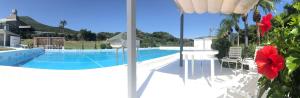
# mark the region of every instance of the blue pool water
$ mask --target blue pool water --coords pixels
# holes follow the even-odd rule
[[[85,69],[98,68],[114,66],[125,64],[127,63],[127,53],[125,50],[124,61],[122,58],[122,51],[118,51],[118,56],[116,55],[116,51],[102,51],[98,50],[100,51],[92,51],[94,52],[86,51],[49,51],[45,52],[45,54],[39,56],[21,65],[24,67],[34,68],[49,69],[70,70]],[[139,50],[137,53],[137,61],[143,61],[168,55],[176,53],[178,51],[172,50],[168,50],[150,49],[146,49],[144,50]]]

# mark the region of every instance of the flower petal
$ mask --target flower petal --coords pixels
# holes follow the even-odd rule
[[[278,76],[278,72],[284,68],[284,60],[283,56],[281,56],[278,52],[277,48],[274,46],[264,46],[263,48],[257,51],[256,57],[255,61],[257,65],[258,73],[262,74],[268,78],[269,79],[273,79],[277,77]]]
[[[266,67],[264,73],[264,74],[267,78],[271,80],[272,79],[276,78],[278,75],[278,71],[274,70],[270,67]]]
[[[261,36],[263,37],[265,33],[271,29],[272,27],[271,21],[272,17],[272,14],[271,13],[267,14],[267,15],[262,17],[261,23],[259,24],[262,24],[258,26],[260,26]]]

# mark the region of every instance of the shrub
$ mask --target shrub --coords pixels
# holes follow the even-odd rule
[[[213,41],[212,46],[212,48],[219,51],[219,54],[216,55],[219,59],[225,57],[228,53],[230,45],[230,43],[228,39],[224,38],[218,38],[220,39],[215,39],[217,40]]]
[[[111,44],[105,43],[101,43],[100,45],[100,49],[111,49],[113,48],[109,45]]]
[[[263,76],[259,79],[258,84],[260,88],[259,97],[265,92],[267,92],[267,97],[272,98],[299,98],[300,96],[300,92],[299,94],[300,88],[300,46],[299,42],[300,42],[300,7],[300,2],[295,2],[290,5],[285,6],[285,11],[281,14],[279,14],[273,18],[272,23],[273,26],[271,31],[267,33],[263,39],[263,44],[267,45],[271,45],[277,48],[278,52],[279,55],[283,56],[284,60],[284,68],[277,73],[278,74],[274,79],[270,79],[265,76]],[[275,69],[277,68],[272,68]]]
[[[244,46],[243,49],[242,53],[243,52],[242,54],[242,58],[246,58],[244,57],[250,58],[254,58],[255,48],[256,50],[256,45],[254,44],[250,44],[246,50]],[[247,56],[246,57],[246,55],[247,55]]]
[[[103,43],[100,44],[100,49],[106,49],[107,45]]]

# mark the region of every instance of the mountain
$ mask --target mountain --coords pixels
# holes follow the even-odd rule
[[[39,31],[52,32],[59,32],[61,31],[59,27],[55,27],[43,24],[39,22],[28,16],[18,16],[19,20],[25,24],[28,25],[32,26],[32,27],[35,31]],[[76,33],[79,32],[68,28],[67,28],[66,27],[64,31],[67,33]]]
[[[148,47],[167,46],[178,46],[179,44],[179,39],[167,32],[154,32],[150,33],[144,32],[140,30],[137,30],[137,37],[139,37],[141,41],[141,47]],[[85,29],[81,30],[82,31],[77,31],[67,28],[65,28],[65,33],[64,38],[65,36],[66,40],[76,40],[76,41],[84,39],[82,40],[85,40],[92,41],[97,39],[98,40],[104,41],[120,33],[121,32],[104,32],[94,33]],[[18,16],[18,18],[20,21],[22,25],[30,25],[36,31],[53,32],[60,33],[60,31],[61,31],[59,27],[50,26],[39,22],[28,16]],[[21,35],[23,39],[31,39],[34,34],[26,32],[27,33],[23,33],[19,34]],[[184,44],[185,46],[189,46],[193,45],[193,40],[188,39],[184,39]],[[81,34],[77,34],[80,32],[81,32]],[[42,36],[44,35],[40,35],[38,36]],[[48,36],[50,35],[46,35],[44,36]],[[56,36],[58,35],[53,35]]]

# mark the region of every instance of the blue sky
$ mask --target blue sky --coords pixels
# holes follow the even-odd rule
[[[3,18],[9,15],[12,9],[17,9],[20,16],[29,16],[42,23],[53,26],[58,26],[59,21],[63,19],[67,20],[68,24],[66,27],[77,30],[84,28],[86,28],[95,32],[126,32],[126,0],[0,0],[0,18]],[[146,32],[163,31],[169,32],[173,35],[177,37],[179,36],[179,12],[176,7],[173,0],[137,0],[137,27],[141,30]],[[209,35],[209,28],[215,28],[219,27],[220,22],[224,16],[217,14],[190,14],[185,16],[185,38],[192,38]],[[283,0],[284,2],[277,5],[278,12],[281,12],[283,6],[286,2],[290,2],[290,0]]]

